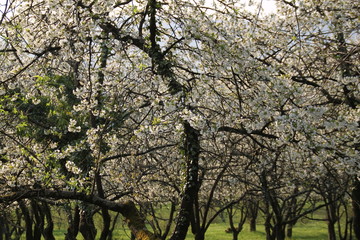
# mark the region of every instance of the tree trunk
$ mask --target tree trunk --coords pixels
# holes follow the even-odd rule
[[[297,185],[293,191],[293,195],[292,198],[290,202],[289,210],[288,208],[287,220],[291,219],[290,220],[286,227],[287,228],[286,233],[287,238],[292,238],[293,230],[293,228],[297,221],[296,218],[297,206],[298,201],[297,196],[299,192],[299,190]]]
[[[285,229],[282,223],[280,222],[278,222],[274,227],[275,235],[275,239],[278,240],[285,240]]]
[[[354,184],[354,188],[353,188],[351,197],[352,197],[353,216],[353,227],[356,239],[359,240],[360,240],[360,182],[359,180],[355,180]]]
[[[0,214],[0,240],[3,240],[3,236],[4,236],[6,232],[5,231],[6,224],[5,220],[4,215],[3,213],[1,216]]]
[[[144,219],[143,218],[133,202],[129,201],[124,204],[124,208],[122,212],[123,217],[124,216],[129,228],[134,236],[136,240],[162,240],[159,238],[154,234],[147,230]]]
[[[235,225],[234,220],[235,213],[233,210],[233,206],[230,206],[227,210],[230,227],[230,229],[229,229],[232,233],[233,240],[237,240],[239,234],[242,230],[247,218],[247,212],[245,212],[245,206],[242,206],[240,210],[239,222],[238,222],[237,226]]]
[[[74,211],[74,218],[71,213],[70,211],[68,218],[69,224],[67,231],[67,232],[65,235],[65,240],[76,240],[76,236],[78,235],[80,219],[80,211],[78,205],[76,205]]]
[[[259,201],[255,200],[256,201],[248,200],[246,206],[247,204],[247,217],[249,218],[250,232],[256,232],[256,222],[258,214],[259,208]]]
[[[199,132],[195,129],[185,120],[184,124],[185,142],[184,140],[185,158],[187,168],[186,175],[186,182],[185,189],[183,195],[177,222],[175,228],[174,232],[170,240],[185,240],[186,236],[191,219],[193,209],[193,205],[198,193],[199,187],[198,179],[200,146],[199,139]]]
[[[32,210],[35,220],[34,228],[33,237],[34,240],[41,240],[42,233],[44,228],[44,216],[42,212],[38,203],[34,200],[32,200],[31,203]]]
[[[336,234],[335,227],[335,223],[331,221],[329,221],[328,224],[328,240],[336,240]]]
[[[103,223],[103,228],[99,240],[106,240],[108,237],[110,233],[111,217],[107,209],[108,208],[103,207],[101,208]],[[104,198],[105,198],[104,190],[103,189],[101,177],[98,171],[96,171],[95,177],[96,181],[96,184],[98,192],[99,197]]]
[[[24,202],[22,201],[18,201],[19,205],[24,217],[25,223],[26,240],[33,240],[33,236],[32,221],[30,214]]]
[[[100,240],[106,240],[110,234],[111,233],[110,229],[111,221],[111,217],[108,211],[109,210],[107,210],[103,208],[102,211],[103,227],[100,237]]]
[[[241,231],[233,231],[232,234],[233,240],[238,240],[238,236],[240,232]]]
[[[21,227],[21,223],[23,218],[21,211],[22,213],[21,206],[20,209],[16,208],[15,210],[16,220],[15,226],[13,226],[13,229],[8,233],[10,234],[12,233],[13,240],[18,240],[20,239],[22,235],[25,230],[25,229]],[[6,239],[10,239],[10,236],[9,238]],[[20,203],[18,204],[20,205]]]
[[[326,208],[327,212],[328,224],[328,240],[336,240],[336,236],[335,225],[337,221],[336,210],[336,203],[332,201],[335,201],[333,200],[332,200],[331,195],[329,200],[331,201]]]
[[[84,240],[95,240],[96,235],[97,231],[94,224],[93,220],[93,216],[91,210],[90,210],[88,205],[86,204],[84,210],[83,208],[80,212],[80,221],[79,230],[83,236],[84,238]]]
[[[293,224],[291,223],[290,222],[287,226],[287,233],[286,234],[287,238],[291,239],[292,238],[293,230]]]
[[[250,232],[256,232],[256,218],[250,218]]]
[[[204,240],[205,238],[205,232],[202,228],[200,229],[199,229],[195,236],[195,240]]]
[[[43,231],[43,235],[45,240],[55,240],[55,238],[53,234],[54,225],[52,217],[51,210],[47,203],[45,202],[44,201],[41,208],[46,218],[47,225],[44,229]]]
[[[109,235],[107,240],[112,240],[113,236],[113,232],[115,228],[118,218],[120,214],[121,213],[116,213],[116,214],[113,220],[112,221],[112,226],[111,226]]]
[[[10,226],[10,221],[9,217],[12,217],[8,215],[6,211],[4,211],[0,216],[0,240],[6,240],[11,239],[11,235],[9,224]]]
[[[161,239],[165,240],[167,237],[170,231],[170,230],[173,220],[176,208],[176,203],[173,201],[171,201],[171,207],[169,215],[169,218],[166,225],[163,235],[162,234]]]
[[[267,214],[264,225],[265,225],[266,240],[271,240],[273,239],[272,235],[271,226],[271,217],[268,212]]]

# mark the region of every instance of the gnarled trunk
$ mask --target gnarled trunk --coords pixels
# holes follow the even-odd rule
[[[144,219],[141,215],[140,213],[133,202],[129,201],[124,204],[124,210],[123,208],[122,215],[124,216],[129,228],[135,237],[136,240],[162,240],[154,234],[147,230]]]
[[[185,155],[185,159],[187,168],[186,177],[186,183],[178,216],[178,220],[173,234],[170,240],[184,240],[186,236],[188,229],[191,220],[194,202],[197,196],[199,188],[198,177],[199,165],[199,155],[200,151],[199,136],[199,132],[195,129],[186,121],[184,123],[185,143],[184,141]]]
[[[94,224],[93,220],[93,216],[92,211],[87,208],[87,205],[86,208],[80,211],[80,221],[79,230],[83,236],[85,240],[95,240],[96,235],[97,231]]]

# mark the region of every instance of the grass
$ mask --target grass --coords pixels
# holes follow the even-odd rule
[[[313,221],[305,223],[299,223],[293,227],[293,236],[292,240],[328,240],[327,231],[327,227],[325,222],[320,222]],[[205,240],[220,240],[218,239],[226,240],[232,240],[232,233],[225,233],[225,229],[229,227],[227,223],[216,223],[211,225],[206,235]],[[260,224],[257,225],[257,232],[250,232],[248,223],[246,224],[243,231],[239,234],[238,239],[241,240],[257,240],[266,239],[266,236],[264,226]],[[190,235],[186,240],[194,239]]]
[[[316,221],[308,221],[300,221],[294,226],[293,231],[293,238],[290,240],[327,240],[327,227],[326,222]],[[206,233],[205,238],[207,240],[232,240],[232,233],[226,233],[225,230],[229,227],[227,223],[222,221],[218,221],[212,224]],[[250,232],[248,223],[244,226],[244,230],[240,233],[238,239],[241,240],[261,240],[266,238],[264,227],[260,222],[257,226],[257,232]],[[120,220],[117,225],[117,229],[114,231],[113,240],[130,240],[130,233]],[[56,227],[54,231],[55,238],[60,240],[64,239],[65,230],[64,229],[65,224],[61,224],[62,229]],[[186,240],[193,240],[194,238],[192,233],[189,233]],[[82,236],[79,233],[78,238],[79,240],[83,240]]]
[[[327,225],[325,221],[309,221],[303,222],[301,221],[294,227],[293,232],[293,236],[292,240],[328,240]]]
[[[307,219],[301,219],[293,228],[293,238],[290,240],[328,240],[327,231],[327,225],[325,221],[315,221]],[[205,235],[205,240],[232,240],[232,234],[224,232],[229,227],[226,216],[216,218],[213,224],[211,224]],[[243,230],[238,237],[239,240],[259,240],[266,239],[265,229],[263,223],[261,215],[258,219],[257,228],[257,232],[250,232],[250,228],[248,223],[245,224]],[[65,214],[61,213],[61,211],[57,212],[54,211],[54,235],[57,240],[63,240],[66,232],[67,224]],[[130,231],[128,230],[126,225],[121,217],[119,217],[113,235],[113,240],[130,240]],[[98,231],[98,239],[101,229],[102,224],[100,215],[95,215],[95,221]],[[325,212],[321,209],[316,212],[313,217],[319,219],[324,217]],[[159,209],[159,214],[165,217],[168,210],[165,206],[164,208]],[[190,230],[186,240],[193,240],[194,237]],[[83,239],[80,233],[77,238],[79,240],[83,240]],[[25,235],[20,239],[25,239]],[[151,230],[150,226],[148,230]]]
[[[227,240],[232,240],[232,234],[230,233],[225,233],[225,229],[229,228],[228,224],[224,223],[215,223],[210,226],[208,231],[206,232],[205,239],[208,240],[220,240],[218,239]],[[254,240],[265,239],[266,237],[264,230],[262,228],[260,231],[252,232],[249,231],[249,226],[245,226],[245,229],[239,234],[238,239],[240,240],[244,239],[245,240]],[[192,234],[186,239],[188,240],[193,239],[193,238]]]

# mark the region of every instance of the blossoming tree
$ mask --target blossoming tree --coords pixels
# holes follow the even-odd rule
[[[111,234],[109,210],[120,212],[127,220],[130,230],[137,239],[161,239],[146,228],[145,221],[133,203],[173,203],[177,210],[176,218],[171,215],[163,239],[184,240],[190,226],[197,240],[202,240],[213,218],[208,215],[210,207],[222,201],[219,213],[237,204],[245,197],[255,193],[262,194],[269,216],[273,216],[274,229],[267,231],[268,239],[284,239],[285,224],[292,224],[308,212],[299,211],[289,219],[285,217],[291,210],[290,202],[307,199],[315,184],[332,172],[349,175],[353,184],[354,228],[356,236],[360,240],[359,173],[359,40],[359,4],[348,0],[321,3],[317,1],[277,1],[277,13],[262,15],[260,5],[255,13],[246,10],[246,5],[235,1],[170,1],[148,0],[101,1],[77,0],[46,1],[42,0],[20,1],[7,1],[1,21],[0,46],[2,68],[0,74],[0,137],[1,183],[0,204],[19,206],[26,223],[26,239],[38,239],[41,235],[51,240],[51,226],[33,225],[28,210],[38,213],[35,217],[36,223],[52,223],[48,200],[72,201],[69,227],[66,238],[75,239],[79,230],[85,239],[95,239],[96,233],[104,240]],[[103,224],[100,233],[93,223],[94,205],[100,208]],[[279,208],[282,203],[286,211]]]

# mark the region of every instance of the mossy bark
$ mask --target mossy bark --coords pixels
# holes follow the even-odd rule
[[[161,239],[147,229],[145,223],[145,219],[143,218],[133,202],[129,201],[123,204],[123,209],[122,214],[125,218],[125,222],[126,221],[129,228],[135,237],[136,240],[161,240]]]

